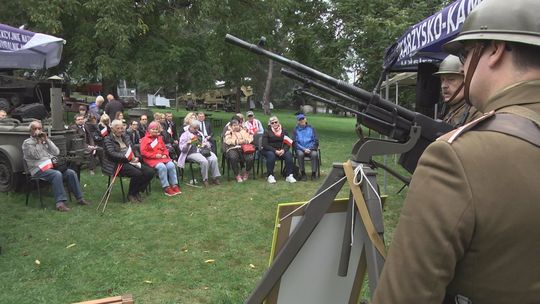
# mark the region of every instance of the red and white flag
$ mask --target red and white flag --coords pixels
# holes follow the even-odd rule
[[[172,136],[173,135],[173,131],[170,125],[167,130],[168,133]]]
[[[101,136],[104,137],[105,137],[109,134],[108,129],[109,128],[105,127],[100,131]]]
[[[49,159],[39,164],[38,166],[40,169],[40,170],[44,172],[45,171],[53,168],[53,164],[51,159]]]
[[[126,150],[125,157],[129,160],[127,161],[131,161],[132,160],[134,155],[132,150],[131,146],[129,146],[127,152]]]
[[[156,137],[151,143],[150,145],[153,150],[157,145],[158,143],[158,138]]]
[[[286,135],[284,135],[283,143],[288,144],[286,145],[292,146],[293,142],[293,140],[289,137]]]

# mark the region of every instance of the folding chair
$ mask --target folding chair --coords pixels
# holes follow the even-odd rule
[[[26,183],[29,186],[24,188],[26,188],[26,198],[25,205],[28,206],[30,191],[31,193],[32,189],[31,184],[35,183],[37,190],[41,208],[44,208],[41,190],[42,183],[44,185],[51,185],[48,181],[43,178],[36,177],[31,175],[28,168],[27,162],[23,159],[23,164],[25,173]],[[71,200],[71,192],[69,191],[69,187],[67,187],[67,191],[69,198],[70,202]]]

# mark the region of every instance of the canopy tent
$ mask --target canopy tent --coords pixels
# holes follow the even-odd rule
[[[0,24],[0,68],[7,69],[40,69],[53,67],[59,64],[61,57],[63,46],[66,40],[52,36],[11,27],[6,25]]]
[[[385,65],[390,66],[390,71],[416,71],[418,63],[427,62],[436,62],[445,58],[448,55],[442,51],[442,45],[452,39],[458,34],[465,19],[468,15],[482,0],[457,0],[440,11],[420,22],[410,27],[388,50],[384,59]],[[395,63],[391,64],[398,53],[399,55]]]
[[[384,88],[387,86],[397,85],[408,86],[412,86],[416,85],[416,81],[417,73],[415,72],[404,72],[398,74],[382,83],[382,87]]]

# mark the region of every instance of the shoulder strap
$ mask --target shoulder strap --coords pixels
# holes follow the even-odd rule
[[[480,131],[492,131],[501,133],[521,139],[530,143],[540,148],[540,126],[534,121],[516,114],[510,113],[497,113],[493,118],[484,122],[476,127],[475,130]]]

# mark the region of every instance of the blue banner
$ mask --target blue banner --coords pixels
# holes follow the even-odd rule
[[[61,55],[65,41],[61,38],[59,38],[45,34],[32,32],[27,30],[12,27],[4,24],[0,24],[0,69],[38,69],[49,68],[58,65],[61,59]]]
[[[392,66],[391,70],[415,70],[418,63],[425,62],[433,62],[441,60],[448,55],[442,51],[442,45],[455,37],[459,32],[464,21],[469,14],[482,0],[457,0],[440,11],[433,15],[409,28],[388,51],[385,59],[385,63],[389,61],[390,54],[399,52],[399,56],[396,62]]]
[[[34,35],[34,33],[29,31],[11,27],[1,24],[0,25],[0,50],[16,51],[22,48]]]

